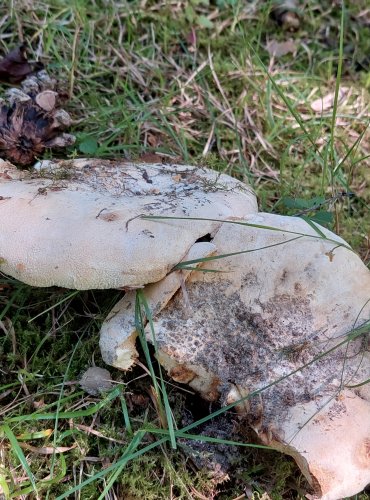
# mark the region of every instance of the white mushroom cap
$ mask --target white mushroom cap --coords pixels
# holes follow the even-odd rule
[[[218,273],[193,271],[186,283],[186,297],[179,291],[158,314],[156,304],[152,305],[159,361],[176,381],[187,383],[208,400],[220,399],[225,404],[235,403],[242,397],[251,396],[236,406],[241,413],[248,413],[250,424],[264,444],[270,445],[293,456],[314,488],[316,497],[333,500],[357,493],[370,482],[370,396],[368,385],[348,389],[370,379],[370,359],[366,352],[368,330],[349,342],[344,341],[353,328],[366,325],[370,317],[370,272],[342,239],[320,226],[312,226],[303,219],[258,213],[245,217],[246,227],[241,220],[222,224],[212,241],[219,255],[230,255],[207,263],[203,266]],[[153,289],[162,287],[161,282],[150,286],[150,296],[154,297]],[[132,291],[124,298],[127,302],[135,296]],[[147,338],[151,342],[151,331],[147,328]]]
[[[75,161],[42,162],[39,172],[19,172],[9,162],[0,161],[0,271],[31,285],[40,286],[55,285],[78,289],[125,287],[135,287],[162,279],[174,265],[178,263],[197,239],[215,230],[221,223],[206,221],[190,224],[181,220],[143,220],[140,215],[203,217],[222,220],[234,217],[242,217],[257,210],[256,198],[250,187],[228,176],[207,169],[184,165],[138,164],[99,160],[73,160]]]
[[[316,404],[312,402],[293,407],[282,424],[284,434],[287,447],[282,450],[294,457],[304,473],[316,487],[316,494],[307,496],[312,499],[335,500],[350,496],[361,491],[370,480],[370,402],[356,395],[353,391],[343,390],[338,396],[328,401],[321,411],[317,413]],[[313,415],[312,419],[307,422],[307,415]]]

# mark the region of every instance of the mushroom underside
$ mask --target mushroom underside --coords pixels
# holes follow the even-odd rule
[[[212,241],[220,258],[201,264],[200,271],[191,271],[182,287],[178,284],[183,271],[177,271],[177,285],[173,285],[170,299],[164,305],[161,282],[144,291],[150,298],[158,359],[175,381],[188,384],[209,401],[219,400],[225,405],[234,403],[240,413],[247,414],[249,423],[263,443],[293,456],[314,489],[313,498],[333,500],[359,493],[370,481],[370,384],[359,385],[370,378],[368,322],[370,310],[370,272],[344,241],[329,231],[300,219],[259,213],[248,216],[242,221],[222,224]],[[114,327],[116,345],[130,337],[124,323],[132,312],[120,308]],[[119,367],[114,347],[107,361]],[[136,301],[134,292],[129,292],[123,300],[125,304]],[[146,327],[147,340],[153,342],[151,329]],[[102,341],[106,335],[107,322],[103,328]],[[201,272],[202,265],[208,272]]]

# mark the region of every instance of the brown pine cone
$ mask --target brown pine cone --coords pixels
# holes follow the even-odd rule
[[[0,157],[8,160],[21,167],[27,167],[44,152],[45,148],[62,148],[74,144],[75,136],[62,132],[71,125],[71,119],[68,113],[61,108],[57,109],[58,99],[58,93],[54,91],[57,82],[49,76],[45,71],[41,71],[35,75],[29,77],[21,83],[21,89],[12,88],[5,92],[5,99],[0,99]]]

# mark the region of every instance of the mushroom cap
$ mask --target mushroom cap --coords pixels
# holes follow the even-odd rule
[[[282,425],[288,447],[288,451],[296,460],[304,473],[318,487],[314,495],[307,496],[312,500],[319,498],[323,500],[335,500],[349,496],[359,492],[365,487],[370,480],[370,401],[366,401],[352,391],[343,389],[337,397],[329,400],[319,413],[313,401],[292,408]],[[312,419],[307,422],[307,415],[313,415]]]
[[[257,211],[256,197],[250,187],[228,176],[205,168],[183,165],[137,164],[120,161],[82,159],[68,161],[42,162],[36,172],[18,171],[8,162],[0,161],[0,271],[28,284],[36,286],[59,286],[76,289],[136,287],[162,279],[174,265],[178,263],[197,239],[214,231],[222,224],[217,221],[246,215]],[[217,220],[195,221],[191,224],[182,220],[150,220],[141,218],[142,215],[181,217],[201,217]]]
[[[344,240],[324,228],[299,218],[259,213],[246,217],[244,221],[224,222],[212,241],[220,258],[202,264],[209,272],[193,271],[185,285],[186,293],[179,291],[160,312],[153,303],[153,322],[159,361],[175,381],[189,384],[209,401],[220,399],[223,404],[237,403],[238,412],[247,413],[250,424],[262,442],[293,456],[313,486],[317,498],[332,500],[357,493],[370,482],[370,399],[369,384],[349,389],[370,379],[370,356],[366,353],[370,312],[370,272]],[[353,329],[360,328],[358,335],[346,341]],[[161,283],[150,285],[150,295],[154,296],[153,289],[162,287]],[[134,292],[125,295],[125,302],[133,300]],[[152,332],[147,327],[147,338],[151,342]],[[347,460],[349,473],[343,473]]]

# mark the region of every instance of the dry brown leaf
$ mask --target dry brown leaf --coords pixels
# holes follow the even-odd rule
[[[57,453],[64,453],[73,449],[78,445],[76,443],[75,445],[68,447],[55,447],[51,446],[45,447],[35,447],[26,443],[19,442],[19,446],[22,448],[35,453],[43,455],[51,455]]]
[[[314,112],[319,113],[328,110],[332,108],[334,104],[335,94],[334,92],[330,92],[325,96],[321,98],[314,100],[311,104],[311,108]],[[343,101],[350,89],[347,87],[340,87],[338,95],[338,104]]]
[[[113,437],[106,436],[102,433],[101,432],[91,428],[91,427],[81,424],[77,424],[73,422],[72,423],[72,428],[76,428],[86,433],[87,434],[91,434],[110,441],[113,442],[121,444],[126,444],[126,442],[124,441],[112,438]]]
[[[283,42],[279,42],[275,40],[272,40],[267,43],[266,48],[270,56],[280,57],[285,55],[289,53],[295,53],[297,49],[297,46],[295,42],[291,39]]]

